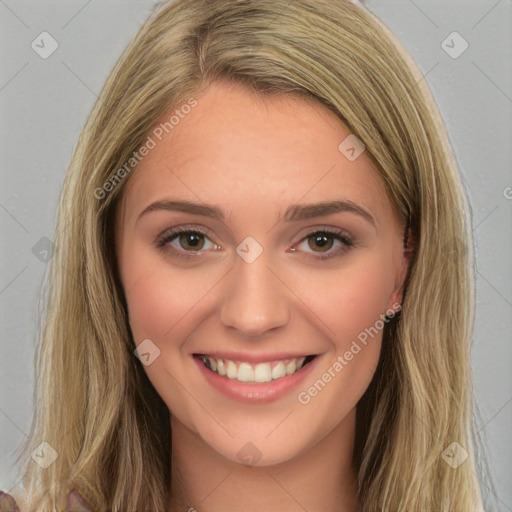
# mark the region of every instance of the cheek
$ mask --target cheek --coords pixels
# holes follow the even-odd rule
[[[356,260],[352,264],[342,265],[337,269],[329,270],[323,277],[316,274],[314,279],[304,274],[295,276],[294,281],[298,290],[308,290],[304,294],[304,301],[311,311],[315,313],[321,321],[328,337],[334,341],[341,350],[367,328],[374,326],[388,308],[389,302],[393,295],[395,278],[389,263],[378,252]]]
[[[186,269],[172,266],[163,259],[137,247],[124,250],[125,257],[120,259],[121,277],[128,307],[129,319],[134,339],[136,344],[146,338],[161,341],[170,336],[175,326],[183,320],[200,302],[206,291],[213,287],[215,280],[215,276],[211,276],[207,271],[198,269]]]
[[[325,279],[314,280],[319,286],[311,287],[311,281],[303,277],[299,289],[316,290],[308,294],[308,307],[317,314],[322,323],[324,332],[330,341],[331,349],[324,363],[298,395],[298,402],[310,408],[310,416],[326,417],[324,428],[328,430],[332,428],[346,416],[356,405],[368,387],[374,375],[380,357],[382,334],[386,324],[384,316],[394,288],[394,276],[383,257],[378,254],[367,256],[350,265],[342,266],[336,271],[329,272]]]
[[[155,273],[141,278],[140,283],[132,288],[128,294],[127,299],[130,324],[135,342],[138,343],[143,339],[148,338],[156,340],[172,327],[175,322],[174,315],[178,311],[176,309],[179,305],[175,295],[169,292],[169,288],[161,286],[161,282]]]
[[[378,267],[366,266],[368,267],[357,269],[352,269],[349,276],[345,279],[343,289],[340,294],[341,300],[341,311],[338,311],[340,327],[344,325],[350,326],[352,337],[366,328],[374,324],[381,314],[385,312],[388,303],[393,289],[393,284],[389,278],[389,274]],[[354,333],[354,329],[358,331],[358,333]]]
[[[141,339],[148,338],[158,340],[171,339],[176,326],[181,322],[200,300],[202,294],[199,292],[205,288],[195,286],[190,280],[184,283],[183,278],[178,275],[171,275],[167,273],[151,272],[141,278],[138,284],[127,293],[127,300],[130,324],[134,338],[137,344]]]
[[[214,287],[215,279],[209,273],[197,269],[190,271],[180,268],[172,268],[169,264],[146,251],[135,248],[123,262],[121,274],[129,313],[129,322],[135,344],[138,345],[146,339],[151,340],[158,348],[160,355],[150,364],[143,368],[155,389],[171,411],[180,411],[181,420],[194,428],[190,420],[189,412],[191,405],[187,394],[183,394],[181,383],[187,382],[190,362],[184,362],[181,352],[182,346],[197,325],[195,314],[201,311],[202,299],[207,291]]]

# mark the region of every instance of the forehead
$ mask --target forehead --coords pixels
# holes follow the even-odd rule
[[[180,116],[171,117],[180,106],[161,117],[149,135],[155,143],[154,147],[140,162],[132,174],[123,192],[123,199],[129,216],[141,211],[148,203],[169,197],[193,199],[211,204],[225,205],[228,212],[252,209],[255,214],[258,209],[266,211],[300,201],[333,200],[343,197],[373,208],[377,216],[389,208],[384,188],[377,172],[364,152],[354,160],[347,158],[343,144],[353,135],[337,116],[324,105],[314,99],[286,94],[265,96],[257,95],[242,85],[222,83],[213,84],[194,98],[197,102],[192,109],[183,109]]]

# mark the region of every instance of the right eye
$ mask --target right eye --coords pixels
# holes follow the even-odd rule
[[[181,228],[177,228],[166,232],[157,239],[155,243],[160,248],[165,251],[171,250],[176,255],[182,257],[194,257],[207,250],[217,250],[221,247],[212,242],[206,233],[199,229]]]

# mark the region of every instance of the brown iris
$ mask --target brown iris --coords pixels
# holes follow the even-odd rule
[[[327,251],[332,248],[333,242],[333,236],[328,233],[319,232],[321,233],[316,233],[308,238],[308,244],[310,248],[314,250],[314,248],[311,243],[311,240],[314,240],[314,244],[316,244],[322,250],[314,252],[323,252]]]
[[[179,235],[179,241],[181,246],[186,250],[198,251],[202,249],[204,245],[204,235],[200,233],[190,232],[188,233],[183,233]]]

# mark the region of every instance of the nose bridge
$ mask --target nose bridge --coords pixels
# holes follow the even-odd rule
[[[235,328],[241,336],[250,337],[256,337],[264,335],[266,331],[285,325],[289,319],[289,305],[283,285],[270,269],[267,255],[263,253],[253,261],[245,260],[243,256],[237,257],[222,299],[221,314],[221,321],[227,327]]]

